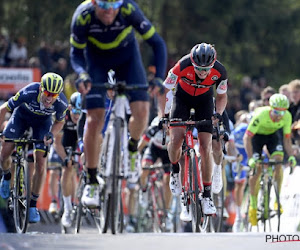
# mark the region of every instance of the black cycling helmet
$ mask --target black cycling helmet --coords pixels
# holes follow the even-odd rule
[[[194,46],[191,50],[190,57],[192,62],[195,66],[206,67],[212,67],[216,61],[217,55],[215,48],[210,44],[205,43],[201,43]]]

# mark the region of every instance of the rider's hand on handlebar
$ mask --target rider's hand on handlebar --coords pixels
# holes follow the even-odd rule
[[[256,159],[252,157],[252,159],[251,157],[248,161],[248,166],[252,168],[254,168],[256,165],[257,160]]]
[[[167,128],[167,124],[169,120],[169,114],[165,114],[165,117],[160,118],[159,122],[158,127],[160,130],[163,128],[167,129],[165,128]]]
[[[54,140],[53,134],[50,132],[49,132],[44,136],[44,140],[43,138],[45,146],[48,146],[52,144]]]
[[[163,95],[165,91],[165,87],[163,85],[163,80],[161,78],[157,77],[156,77],[151,81],[149,83],[149,93],[151,97],[155,96],[159,93],[161,95]]]
[[[78,91],[79,92],[84,95],[85,95],[90,91],[91,87],[91,80],[88,74],[86,73],[81,73],[75,83],[76,85],[76,87]]]
[[[222,122],[222,115],[218,114],[220,113],[215,113],[214,115],[213,113],[212,120],[213,126],[216,127],[219,122]]]
[[[290,165],[290,166],[295,167],[297,163],[295,156],[290,156],[288,159],[288,161]]]

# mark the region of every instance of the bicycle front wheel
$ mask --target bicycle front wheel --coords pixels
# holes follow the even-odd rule
[[[112,184],[112,188],[110,204],[110,213],[111,219],[110,223],[112,234],[116,234],[116,232],[122,233],[124,225],[123,216],[124,218],[123,211],[121,192],[121,176],[120,167],[123,162],[123,158],[122,157],[125,145],[123,145],[123,138],[120,136],[124,134],[124,126],[122,126],[122,121],[120,118],[116,118],[114,125],[115,139],[113,157],[113,163]]]
[[[200,232],[200,226],[201,216],[199,194],[200,193],[197,175],[197,167],[195,157],[195,152],[192,150],[190,150],[189,169],[190,189],[190,207],[192,214],[192,228],[193,232]]]
[[[224,190],[222,187],[222,190],[217,194],[213,194],[213,198],[214,204],[216,208],[216,214],[212,216],[211,215],[209,226],[210,232],[220,232],[222,227],[223,218],[224,202]]]
[[[13,212],[14,218],[15,226],[17,233],[25,233],[27,229],[29,217],[29,213],[30,197],[31,193],[30,188],[30,174],[27,160],[23,160],[20,164],[16,166],[15,173],[15,181],[13,191],[13,204],[14,214]]]

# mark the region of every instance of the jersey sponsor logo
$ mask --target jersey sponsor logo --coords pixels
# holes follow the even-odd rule
[[[82,16],[84,15],[82,14],[78,16],[76,21],[76,25],[79,26],[85,26],[88,22],[88,25],[91,21],[91,15],[89,14],[85,15],[87,16]]]
[[[144,21],[140,24],[140,28],[143,29],[148,25],[148,22]]]
[[[121,13],[123,16],[127,16],[131,15],[132,12],[135,11],[135,7],[130,3],[127,4],[127,9],[124,5],[121,9]]]
[[[213,75],[211,79],[214,81],[218,80],[220,78],[216,75],[214,75],[214,77]]]
[[[222,80],[218,86],[217,89],[217,93],[219,94],[223,94],[227,92],[227,78],[226,80]]]
[[[253,122],[253,126],[257,126],[259,123],[259,119],[255,119]]]
[[[169,72],[167,79],[165,80],[165,84],[172,84],[170,85],[176,84],[178,78],[179,77],[172,72]]]
[[[15,96],[13,98],[14,101],[17,101],[20,95],[20,93],[18,91]]]

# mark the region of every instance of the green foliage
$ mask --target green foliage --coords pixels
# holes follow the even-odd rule
[[[155,26],[157,30],[166,41],[170,57],[174,60],[178,59],[190,50],[193,45],[203,41],[215,44],[218,54],[218,58],[227,68],[231,82],[238,84],[243,75],[257,76],[263,75],[271,82],[278,86],[298,77],[298,62],[300,58],[300,0],[262,0],[258,1],[244,0],[214,0],[208,1],[190,0],[186,1],[172,0],[136,0],[147,17]],[[42,1],[34,0],[19,0],[17,1],[5,1],[0,6],[0,22],[10,33],[13,38],[21,35],[27,37],[27,45],[30,53],[33,54],[42,39],[52,43],[56,40],[69,41],[70,25],[73,12],[82,0],[46,0]],[[151,53],[144,53],[143,56],[150,57]],[[145,61],[151,61],[147,57]]]

